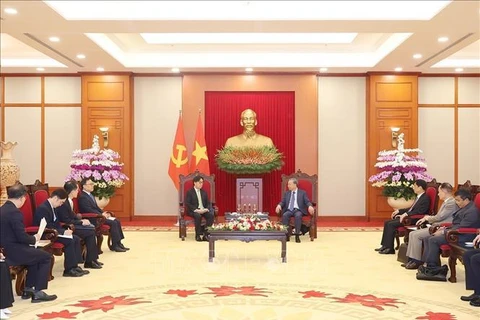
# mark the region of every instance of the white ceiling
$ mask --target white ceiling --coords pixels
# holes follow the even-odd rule
[[[369,71],[390,72],[399,67],[405,72],[440,73],[454,73],[456,68],[463,67],[462,73],[480,73],[480,1],[72,1],[1,1],[1,73],[35,73],[38,66],[44,68],[41,73],[62,73],[95,72],[98,67],[103,67],[106,72],[171,73],[172,68],[179,68],[181,72],[244,72],[247,66],[259,72],[319,72],[319,68],[328,68],[327,73],[363,73]],[[17,10],[17,14],[5,13],[6,8]],[[59,43],[48,40],[52,36],[59,37]],[[447,42],[439,42],[438,37],[449,37]],[[84,59],[77,58],[78,54],[86,55]],[[422,58],[412,58],[418,52]]]

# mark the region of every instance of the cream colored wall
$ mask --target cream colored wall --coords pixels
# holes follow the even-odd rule
[[[480,77],[466,77],[464,78],[459,78],[458,83],[458,104],[480,104]]]
[[[169,161],[178,121],[179,112],[182,108],[182,77],[134,77],[134,111],[135,165],[134,170],[135,178],[134,187],[135,193],[134,216],[149,215],[178,215],[178,193],[168,174]]]
[[[41,77],[5,77],[5,103],[41,103]]]
[[[365,216],[365,185],[366,137],[366,79],[362,77],[318,77],[318,124],[319,162],[318,166],[319,180],[319,194],[318,207],[320,216]]]
[[[418,83],[418,104],[455,104],[455,90],[454,77],[420,77]]]
[[[45,103],[70,103],[81,104],[81,77],[45,77]]]
[[[453,186],[455,177],[454,152],[454,108],[419,108],[419,126],[418,130],[419,136],[419,148],[424,151],[423,155],[426,160],[429,174],[436,178],[438,182],[450,182]]]
[[[458,129],[458,151],[459,155],[458,160],[458,177],[459,183],[463,183],[467,180],[469,180],[476,185],[480,185],[480,108],[459,108],[458,120],[459,124]]]

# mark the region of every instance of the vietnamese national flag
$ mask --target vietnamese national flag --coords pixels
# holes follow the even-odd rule
[[[196,130],[194,145],[192,153],[192,156],[190,164],[190,173],[194,172],[197,168],[199,172],[205,175],[210,175],[209,161],[207,153],[207,149],[205,141],[203,126],[200,113],[199,115]]]
[[[171,154],[168,173],[178,191],[179,187],[179,174],[188,175],[188,158],[185,140],[182,118],[180,113],[177,128]]]

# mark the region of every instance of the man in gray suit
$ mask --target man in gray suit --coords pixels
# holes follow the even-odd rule
[[[281,202],[277,206],[275,210],[277,214],[282,210],[282,224],[288,226],[289,224],[290,218],[294,217],[295,221],[295,238],[297,243],[301,242],[299,237],[301,228],[302,220],[302,216],[309,214],[313,215],[314,211],[313,206],[304,190],[298,189],[298,181],[295,177],[288,180],[287,186],[289,190],[285,192]]]
[[[432,216],[426,215],[416,223],[417,227],[424,223],[429,223],[435,225],[439,225],[447,222],[451,222],[453,218],[453,213],[459,209],[455,202],[453,195],[453,187],[448,183],[442,183],[438,190],[439,199],[444,201],[437,214]],[[407,269],[417,269],[422,264],[421,260],[422,252],[422,245],[423,241],[431,236],[428,228],[423,228],[409,233],[409,238],[406,255],[409,259],[408,264],[401,264]]]
[[[425,261],[428,267],[438,267],[438,258],[440,250],[440,246],[447,243],[445,235],[448,230],[456,230],[460,228],[480,228],[480,211],[472,200],[472,195],[467,189],[459,189],[455,194],[455,202],[460,209],[453,214],[452,227],[438,229],[425,243],[424,253]],[[471,241],[475,238],[475,234],[460,234],[458,241],[459,244],[464,245],[466,241]]]

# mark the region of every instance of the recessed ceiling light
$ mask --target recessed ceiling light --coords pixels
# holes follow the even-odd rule
[[[174,73],[179,73],[180,71],[180,69],[175,67],[170,70]]]
[[[321,69],[320,67],[320,72],[325,72],[329,69],[328,68],[322,67]]]
[[[248,67],[244,69],[246,70],[244,71],[248,72],[252,72],[253,70],[253,68]]]
[[[18,13],[16,9],[12,8],[5,8],[4,11],[6,14],[14,15]]]
[[[457,72],[461,72],[465,70],[462,68],[456,68],[455,71]]]
[[[96,71],[97,70],[99,72],[103,72],[104,70],[104,68],[102,67],[97,67]]]
[[[79,59],[84,59],[87,57],[83,54],[77,54],[76,58],[77,57]]]
[[[403,70],[401,67],[396,67],[394,70],[397,72],[399,72]]]
[[[57,37],[53,36],[48,39],[52,42],[58,42],[61,40]]]
[[[45,71],[45,68],[41,67],[36,68],[37,71]]]
[[[446,42],[450,39],[447,37],[439,37],[438,40],[438,42]]]
[[[414,54],[413,57],[414,59],[418,59],[422,58],[422,54],[416,53],[418,54]]]

